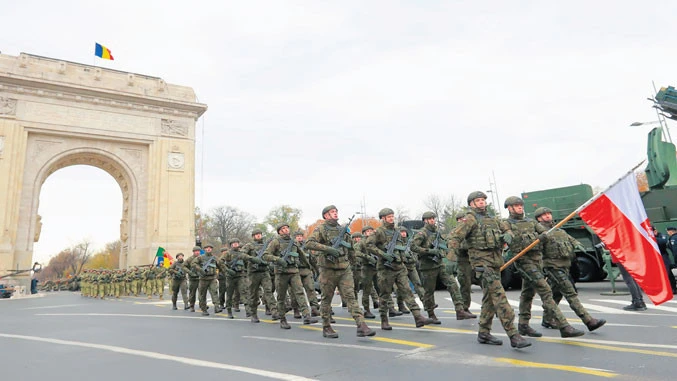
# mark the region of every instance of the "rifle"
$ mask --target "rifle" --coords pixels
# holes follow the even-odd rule
[[[282,260],[283,258],[289,266],[291,263],[289,260],[289,258],[291,254],[291,249],[295,242],[295,241],[291,236],[290,238],[290,242],[289,244],[284,251],[282,256]]]
[[[256,252],[256,256],[257,258],[262,259],[262,257],[265,251],[272,239],[268,239],[262,246],[260,250]],[[259,264],[251,264],[252,266],[252,270],[254,271],[258,271],[259,267]],[[264,265],[267,265],[267,262],[264,262]]]
[[[351,248],[351,246],[342,239],[348,231],[351,223],[355,216],[355,214],[353,214],[346,224],[342,228],[340,233],[336,236],[332,242],[331,247],[337,250],[341,246]],[[333,263],[336,260],[330,256],[325,255],[325,259]]]
[[[413,254],[411,250],[411,246],[413,241],[414,235],[412,234],[408,236],[408,238],[406,248],[404,252],[404,253],[408,263],[409,259],[414,259]]]
[[[434,238],[433,245],[433,249],[438,249],[440,246],[440,235],[439,231],[436,231],[435,240]],[[431,257],[431,260],[436,263],[439,263],[440,259],[441,258],[437,255],[435,255]]]
[[[208,259],[202,267],[202,271],[206,273],[207,272],[207,268],[210,267],[215,262],[216,258],[213,255],[208,258]]]
[[[386,248],[386,252],[388,255],[392,255],[394,251],[398,239],[399,233],[397,230],[394,230],[392,238]],[[393,269],[393,262],[396,262],[397,258],[396,258],[392,261],[385,261],[384,259],[383,265],[388,268]]]

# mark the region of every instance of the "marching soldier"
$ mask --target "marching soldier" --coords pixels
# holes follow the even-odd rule
[[[187,296],[187,285],[186,278],[187,274],[184,265],[184,254],[179,252],[176,256],[176,260],[170,267],[168,271],[171,278],[171,286],[173,310],[177,310],[177,302],[179,290],[181,293],[182,299],[184,306],[184,311],[190,308],[189,300]]]
[[[252,231],[253,242],[246,244],[241,251],[249,256],[248,276],[249,280],[249,301],[247,305],[252,323],[260,323],[257,313],[257,308],[260,301],[260,290],[263,289],[263,298],[266,304],[266,308],[271,310],[272,320],[278,320],[279,318],[276,303],[273,296],[273,291],[271,277],[268,269],[268,265],[262,258],[266,247],[262,238],[262,232],[259,228]]]
[[[286,310],[285,302],[288,289],[291,288],[292,294],[300,306],[304,324],[308,324],[317,323],[317,319],[310,316],[308,304],[306,303],[298,268],[298,262],[305,259],[305,255],[300,255],[301,250],[298,246],[295,240],[290,237],[290,232],[289,225],[285,223],[281,223],[277,227],[278,236],[270,242],[263,255],[264,260],[274,264],[276,281],[277,299],[277,307],[280,318],[280,326],[283,330],[291,328],[286,319]]]
[[[164,293],[165,279],[167,275],[167,269],[160,264],[158,264],[155,269],[156,277],[155,281],[156,283],[156,289],[159,295],[159,300],[163,300]]]
[[[553,299],[552,291],[543,274],[543,266],[541,250],[540,243],[516,261],[515,265],[522,278],[522,289],[520,297],[518,330],[520,334],[538,338],[543,335],[528,325],[531,317],[531,309],[534,296],[538,293],[543,303],[545,315],[552,316],[560,331],[561,337],[575,337],[583,335],[583,331],[573,328],[569,323]],[[506,241],[512,253],[516,254],[520,252],[535,240],[545,241],[547,229],[536,221],[525,217],[523,199],[512,195],[505,200],[504,206],[509,212],[509,217],[506,221],[510,226],[512,234],[506,236]]]
[[[354,276],[361,276],[362,291],[362,305],[364,309],[364,318],[376,318],[370,310],[369,298],[371,297],[372,299],[374,309],[379,308],[378,299],[378,294],[376,291],[375,285],[377,285],[377,268],[376,268],[378,257],[367,252],[366,243],[367,238],[375,232],[374,228],[370,226],[366,226],[362,228],[363,238],[354,245],[356,258],[362,259],[362,274],[354,274]]]
[[[199,276],[197,272],[192,269],[192,262],[199,258],[201,254],[202,249],[198,246],[194,246],[192,250],[193,255],[184,262],[184,268],[187,273],[189,282],[188,283],[188,292],[189,296],[190,312],[195,312],[196,293],[198,289],[199,283]]]
[[[219,300],[218,304],[220,310],[225,308],[227,289],[227,283],[226,274],[223,272],[219,272],[217,277],[218,283],[218,288]],[[229,246],[223,246],[220,250],[220,254],[218,260],[223,263],[225,261],[225,257],[229,249]]]
[[[234,302],[234,296],[235,290],[239,290],[241,295],[247,295],[246,291],[247,281],[246,262],[248,257],[239,247],[240,241],[236,237],[228,241],[231,248],[225,255],[221,263],[226,271],[226,280],[227,288],[226,290],[227,298],[225,302],[228,318],[234,318],[232,311]]]
[[[457,268],[458,273],[457,277],[460,287],[460,291],[463,301],[464,311],[470,313],[469,309],[471,302],[471,286],[473,283],[474,277],[472,273],[472,268],[470,264],[470,260],[468,254],[468,245],[466,240],[463,240],[460,245],[457,251]],[[467,212],[465,209],[461,209],[456,216],[457,223],[461,222]]]
[[[501,236],[511,234],[509,225],[498,218],[488,215],[486,208],[486,194],[480,191],[476,191],[469,194],[467,200],[469,209],[464,217],[450,235],[449,240],[450,256],[458,257],[458,250],[462,242],[467,239],[470,261],[475,273],[481,280],[483,295],[479,325],[478,342],[482,344],[501,345],[503,341],[491,335],[491,331],[493,316],[497,315],[510,339],[512,348],[523,348],[532,345],[520,335],[514,325],[514,311],[508,301],[501,283],[500,268],[503,264]]]
[[[447,246],[436,226],[436,217],[435,213],[429,211],[422,214],[422,219],[426,225],[414,236],[411,245],[411,250],[418,254],[420,262],[421,277],[423,281],[423,286],[425,290],[422,299],[426,311],[435,324],[441,324],[434,311],[435,305],[434,293],[438,279],[442,281],[449,293],[455,306],[457,320],[471,319],[477,317],[464,310],[463,302],[459,287],[452,275],[448,274],[444,266],[442,258],[447,255]]]
[[[306,261],[300,261],[298,266],[299,270],[299,275],[311,308],[311,316],[315,317],[320,316],[318,298],[315,289],[313,273],[319,274],[316,258],[310,254],[309,250],[302,250],[302,255],[306,255]],[[295,234],[295,239],[299,246],[303,247],[304,235],[302,231],[297,231]],[[291,304],[292,308],[295,313],[298,311],[299,307],[295,299],[291,299]]]
[[[377,265],[379,289],[379,310],[382,330],[393,330],[388,321],[388,300],[391,300],[393,285],[397,285],[398,291],[402,293],[404,301],[413,315],[417,327],[432,324],[433,320],[422,316],[418,305],[409,286],[409,280],[407,276],[407,271],[402,262],[402,255],[406,248],[406,242],[395,228],[394,219],[394,211],[389,208],[383,208],[379,213],[379,217],[382,221],[382,225],[367,240],[366,245],[368,252],[379,257]]]
[[[585,250],[581,244],[559,227],[546,236],[543,245],[543,266],[547,281],[556,295],[553,300],[558,304],[562,297],[565,297],[570,307],[583,322],[590,332],[603,326],[607,320],[593,318],[587,311],[578,298],[576,290],[570,280],[569,272],[572,262],[576,260],[574,249]],[[550,208],[540,207],[534,211],[534,216],[543,227],[548,230],[555,226]],[[542,326],[549,328],[557,328],[550,311],[544,311]]]
[[[331,326],[331,303],[337,286],[342,299],[345,303],[357,325],[357,337],[374,336],[375,332],[366,325],[364,318],[355,297],[354,283],[353,276],[348,257],[348,249],[352,246],[344,240],[348,237],[347,231],[338,224],[338,209],[333,205],[329,205],[322,210],[323,223],[315,229],[308,239],[307,248],[323,253],[319,257],[321,294],[322,298],[320,308],[323,321],[323,336],[329,338],[338,338],[338,334]]]

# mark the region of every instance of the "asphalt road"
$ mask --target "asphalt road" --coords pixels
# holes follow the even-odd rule
[[[305,325],[288,314],[292,330],[281,330],[277,322],[263,320],[260,324],[250,323],[243,310],[232,321],[221,314],[204,317],[181,309],[172,312],[170,302],[129,297],[118,300],[100,300],[81,297],[77,292],[52,292],[40,297],[0,300],[1,323],[0,334],[0,376],[2,380],[175,380],[197,377],[201,380],[221,380],[235,378],[239,380],[278,379],[287,380],[366,380],[464,379],[577,380],[612,378],[623,380],[666,380],[675,378],[673,362],[677,356],[677,300],[639,312],[622,311],[622,307],[629,303],[629,296],[605,296],[600,293],[609,290],[609,283],[578,284],[582,300],[594,317],[608,319],[608,324],[597,331],[575,339],[560,339],[558,331],[540,328],[540,299],[534,305],[532,326],[543,332],[545,337],[530,340],[533,346],[520,350],[512,349],[498,321],[494,320],[494,334],[505,340],[502,346],[479,345],[476,340],[477,320],[456,321],[449,295],[439,290],[436,294],[442,324],[416,329],[410,314],[392,319],[393,331],[380,331],[378,318],[367,323],[378,332],[374,338],[356,338],[354,322],[337,297],[334,301],[339,339],[322,338],[320,324]],[[565,304],[562,309],[574,327],[586,329]],[[508,291],[508,299],[517,306],[520,291]],[[473,301],[480,302],[481,290],[473,288]],[[470,310],[479,314],[479,305],[474,303]]]

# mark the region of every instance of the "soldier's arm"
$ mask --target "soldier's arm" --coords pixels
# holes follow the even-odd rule
[[[417,254],[422,254],[424,255],[428,253],[429,248],[422,246],[425,244],[427,236],[426,235],[423,231],[419,231],[421,232],[416,233],[412,239],[412,242],[410,247],[411,251]]]
[[[312,266],[305,253],[303,249],[297,245],[297,249],[299,254],[299,259],[304,265],[308,267],[312,267]]]
[[[273,239],[269,244],[264,253],[262,257],[265,261],[270,262],[274,262],[278,257],[276,254],[280,246],[279,240],[277,239]]]
[[[378,256],[379,257],[384,257],[386,254],[386,252],[380,249],[377,245],[380,243],[385,242],[385,235],[382,231],[378,230],[376,232],[367,238],[366,245],[366,250],[370,253]]]
[[[313,232],[309,237],[305,245],[307,249],[313,250],[324,251],[328,249],[325,238],[322,235],[319,228],[316,228]]]
[[[447,240],[447,244],[450,249],[459,249],[461,242],[466,239],[472,230],[475,226],[477,222],[475,218],[472,214],[468,214],[462,219],[461,219],[455,229],[451,231],[449,235]]]

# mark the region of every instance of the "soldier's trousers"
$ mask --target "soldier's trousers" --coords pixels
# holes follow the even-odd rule
[[[353,318],[358,325],[364,322],[364,317],[355,296],[354,285],[354,280],[351,268],[341,269],[334,269],[321,267],[320,270],[319,280],[321,292],[321,299],[320,310],[323,323],[323,326],[330,326],[331,312],[332,308],[331,303],[334,295],[334,291],[338,288],[343,301],[345,301],[348,308]]]
[[[300,277],[298,273],[279,273],[275,274],[276,281],[277,303],[278,314],[279,314],[281,318],[285,316],[287,311],[285,303],[288,289],[290,289],[293,296],[300,307],[301,313],[305,316],[309,314],[309,309],[306,303],[302,283]]]
[[[209,307],[208,308],[207,301],[207,291],[209,291],[211,298],[216,310],[218,302],[218,286],[216,278],[199,278],[198,290],[199,306],[202,311],[207,311]]]
[[[264,302],[266,303],[273,314],[277,313],[277,309],[275,301],[273,297],[273,288],[269,272],[267,271],[253,272],[249,272],[249,301],[247,307],[248,311],[252,316],[256,314],[260,299],[260,291],[263,290],[263,294]]]
[[[226,308],[231,308],[238,306],[233,303],[237,300],[234,299],[236,290],[240,292],[240,295],[247,295],[247,277],[243,274],[240,276],[232,277],[228,276],[226,279],[227,289],[226,291],[227,297],[225,304]]]
[[[308,300],[310,306],[319,309],[319,305],[314,283],[313,275],[312,270],[305,268],[300,268],[299,271],[300,278]],[[294,309],[299,308],[299,306],[295,299],[291,299],[291,307]]]
[[[227,281],[225,276],[221,277],[222,276],[218,277],[218,291],[219,295],[218,302],[220,306],[225,306],[226,301],[227,285]]]
[[[522,277],[522,291],[520,296],[519,311],[519,324],[528,324],[531,318],[531,311],[533,299],[536,293],[538,293],[543,303],[544,315],[550,316],[559,329],[568,326],[569,324],[565,317],[553,299],[552,291],[545,278],[541,266],[530,262],[517,262],[516,264],[516,268]]]
[[[131,282],[131,291],[134,296],[138,296],[139,292],[139,286],[140,288],[139,281],[140,280],[134,279]]]
[[[463,310],[463,305],[461,293],[458,285],[455,279],[452,275],[448,274],[444,266],[440,266],[435,268],[421,270],[421,276],[425,292],[422,298],[421,298],[426,311],[430,312],[434,311],[435,301],[434,294],[438,279],[441,281],[449,293],[455,306],[456,311]]]
[[[457,279],[460,287],[460,291],[463,301],[463,306],[465,310],[469,309],[471,301],[471,288],[473,281],[473,274],[471,265],[468,257],[459,255],[458,258],[458,272]]]
[[[106,284],[102,283],[99,283],[98,288],[98,295],[101,299],[105,298],[106,294],[106,288],[107,290]]]
[[[355,299],[357,300],[360,289],[361,283],[361,266],[356,265],[352,265],[351,268],[353,274]]]
[[[119,298],[120,294],[120,288],[121,282],[113,282],[112,285],[112,291],[113,295],[115,298]]]
[[[402,297],[403,301],[414,316],[420,316],[420,307],[416,302],[412,292],[409,286],[408,270],[403,266],[400,270],[394,270],[387,268],[379,269],[378,272],[379,302],[379,311],[381,318],[388,316],[388,303],[392,304],[392,299],[393,285],[397,286],[398,291]]]
[[[171,282],[172,301],[173,305],[176,305],[179,291],[181,292],[182,299],[184,306],[187,305],[189,300],[187,294],[187,283],[185,279],[172,279]]]
[[[147,296],[151,296],[156,293],[156,284],[155,279],[147,279],[145,285],[145,293]]]
[[[131,282],[129,281],[124,281],[124,295],[129,296],[131,293]]]
[[[188,286],[189,296],[189,302],[191,307],[194,308],[196,300],[196,294],[198,289],[199,283],[199,278],[189,278]]]
[[[163,299],[164,289],[164,278],[160,278],[155,280],[156,286],[156,290],[159,295],[160,299]]]
[[[554,293],[556,292],[560,295],[560,298],[554,298],[557,305],[562,295],[566,299],[570,307],[583,322],[583,323],[587,323],[592,320],[592,316],[589,314],[580,301],[575,290],[569,278],[568,269],[546,267],[544,270],[547,281]],[[544,321],[549,322],[554,318],[551,315],[550,311],[544,312],[543,317]]]
[[[504,329],[508,336],[512,336],[518,333],[514,325],[514,319],[515,315],[512,307],[509,303],[501,283],[500,268],[494,268],[484,265],[484,270],[481,274],[480,278],[483,294],[480,318],[479,319],[479,333],[489,333],[491,330],[493,317],[497,315]]]

